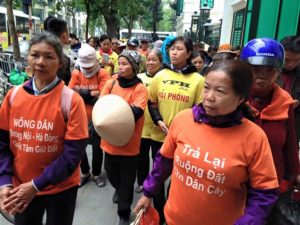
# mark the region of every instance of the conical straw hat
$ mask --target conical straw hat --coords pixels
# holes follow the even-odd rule
[[[99,136],[112,145],[117,146],[123,146],[127,144],[131,138],[133,134],[135,126],[134,116],[132,111],[129,105],[124,99],[117,95],[109,94],[99,98],[93,108],[92,115],[92,119],[95,129]]]

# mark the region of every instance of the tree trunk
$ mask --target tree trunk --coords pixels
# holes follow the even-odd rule
[[[119,32],[118,29],[118,21],[116,16],[117,14],[117,12],[113,12],[109,14],[108,13],[104,15],[104,19],[106,24],[107,30],[107,32],[106,30],[108,36],[111,37],[118,37]],[[113,11],[112,9],[111,11]]]
[[[130,16],[129,21],[128,25],[127,23],[128,27],[128,39],[131,37],[132,31],[133,26],[134,18],[133,16]]]
[[[90,1],[88,0],[83,1],[85,2],[87,16],[86,21],[86,31],[85,38],[87,42],[88,39],[89,24],[90,12]]]
[[[12,36],[13,50],[14,58],[18,61],[20,61],[20,50],[19,46],[18,37],[16,31],[14,19],[13,8],[13,1],[11,0],[6,0],[7,15],[8,19],[8,23],[10,34],[11,38]]]
[[[152,25],[153,31],[152,37],[153,41],[159,40],[158,39],[158,35],[156,33],[157,29],[158,15],[160,3],[161,3],[160,0],[155,0],[153,7],[153,25],[152,23],[153,27]]]

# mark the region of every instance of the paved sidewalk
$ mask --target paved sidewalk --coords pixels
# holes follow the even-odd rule
[[[79,189],[78,193],[74,219],[73,225],[118,225],[119,221],[117,214],[117,205],[112,203],[112,198],[114,190],[106,178],[107,184],[105,187],[101,188],[97,187],[95,183],[92,181],[89,182],[81,188]],[[8,223],[0,214],[0,225],[10,225],[9,221]],[[132,205],[132,210],[134,207],[136,202],[141,194],[134,193],[134,201]],[[89,161],[91,158],[91,148],[92,147],[88,146],[87,150]],[[131,221],[135,218],[132,212]],[[105,175],[105,173],[101,175]]]

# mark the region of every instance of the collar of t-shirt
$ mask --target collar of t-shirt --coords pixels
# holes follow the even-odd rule
[[[168,64],[164,64],[164,68],[170,69],[171,70],[177,73],[185,74],[189,74],[194,72],[198,72],[197,71],[196,67],[192,64],[188,63],[184,68],[180,69],[175,68],[174,65],[170,64],[170,65]]]
[[[241,120],[242,120],[244,116],[241,109],[239,109],[239,108],[232,112],[226,115],[217,116],[213,117],[208,115],[205,110],[202,103],[200,103],[200,104],[193,107],[192,106],[192,111],[194,118],[195,122],[207,124],[213,127],[223,128],[232,127],[238,125],[242,123]]]
[[[35,77],[33,77],[32,84],[33,89],[34,93],[34,95],[41,95],[47,93],[54,88],[59,81],[59,78],[56,76],[54,80],[49,84],[41,90],[39,91],[36,86],[35,81]]]

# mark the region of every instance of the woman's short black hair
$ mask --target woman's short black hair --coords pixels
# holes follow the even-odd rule
[[[104,34],[100,36],[100,42],[101,44],[104,40],[108,39],[111,43],[111,39],[108,35]]]
[[[66,21],[62,20],[52,16],[48,16],[44,22],[44,27],[45,31],[46,31],[50,32],[54,34],[58,37],[60,37],[63,33],[68,31],[68,27]]]
[[[183,42],[186,48],[188,53],[192,53],[193,51],[193,43],[191,39],[187,37],[183,36],[179,36],[177,37],[171,41],[170,45],[171,47],[178,41],[179,41]],[[188,59],[189,64],[191,62],[192,54],[191,55]]]
[[[288,36],[284,38],[280,41],[283,46],[285,50],[285,51],[289,51],[297,54],[300,54],[300,36]]]
[[[254,115],[253,111],[246,102],[248,99],[253,82],[253,76],[251,71],[251,67],[246,63],[238,59],[233,60],[233,59],[230,60],[218,61],[212,64],[208,69],[206,73],[206,75],[213,71],[221,71],[228,75],[231,78],[233,91],[238,95],[245,99],[244,100],[238,107],[242,111],[244,116],[248,119],[254,121]]]
[[[219,61],[213,63],[208,69],[206,73],[207,74],[213,71],[222,71],[228,75],[231,78],[232,82],[233,89],[236,94],[246,99],[248,98],[253,81],[253,75],[252,77],[251,67],[246,63],[238,59],[234,60],[233,59],[229,60]]]

